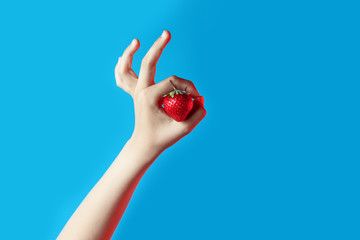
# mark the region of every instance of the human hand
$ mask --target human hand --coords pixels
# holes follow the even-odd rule
[[[117,85],[133,97],[135,109],[135,128],[131,139],[136,142],[138,146],[156,155],[160,153],[167,148],[192,131],[195,127],[206,115],[206,111],[203,106],[204,102],[204,98],[200,96],[194,85],[191,81],[180,78],[176,76],[171,76],[155,85],[154,80],[157,62],[163,50],[172,37],[168,31],[164,31],[161,37],[157,39],[145,56],[142,61],[139,78],[131,68],[134,53],[139,49],[140,45],[139,41],[135,38],[119,59],[115,69],[115,74]],[[171,82],[175,85],[178,90],[183,90],[189,93],[194,99],[194,106],[184,122],[177,122],[167,115],[161,105],[163,96],[173,90]]]

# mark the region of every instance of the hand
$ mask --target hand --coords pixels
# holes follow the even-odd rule
[[[140,45],[139,41],[135,38],[119,59],[115,69],[115,73],[117,85],[133,97],[135,109],[135,128],[131,139],[135,141],[140,151],[140,146],[155,154],[159,154],[164,150],[192,131],[197,124],[205,117],[206,111],[203,106],[204,102],[204,98],[200,96],[194,85],[191,81],[180,78],[176,76],[171,76],[155,85],[154,80],[157,62],[163,50],[170,40],[171,36],[168,31],[164,31],[161,37],[157,39],[142,61],[139,78],[131,68],[134,53],[139,49]],[[194,99],[194,105],[186,120],[182,122],[177,122],[166,114],[161,105],[162,96],[173,90],[170,80],[179,90],[183,90],[189,93]]]

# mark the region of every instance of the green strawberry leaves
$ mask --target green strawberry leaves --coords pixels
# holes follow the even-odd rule
[[[177,94],[189,94],[187,95],[191,94],[183,91],[177,90],[175,90],[167,94],[163,95],[163,97],[169,96],[173,98],[175,98],[173,97]]]
[[[163,97],[169,96],[170,94],[171,98],[175,98],[173,97],[177,94],[190,94],[184,91],[177,90],[175,86],[170,79],[170,84],[171,84],[174,90],[174,91],[171,92],[167,94],[163,95]]]

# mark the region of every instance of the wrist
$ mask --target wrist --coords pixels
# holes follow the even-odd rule
[[[144,164],[150,163],[150,164],[164,151],[151,145],[151,143],[143,138],[140,138],[133,135],[128,141],[125,146],[132,152],[136,155],[136,159],[141,163],[146,163]]]

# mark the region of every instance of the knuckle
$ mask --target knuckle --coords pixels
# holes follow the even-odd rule
[[[125,80],[124,75],[121,71],[118,70],[116,74],[116,83],[118,87],[123,88],[125,84]]]
[[[191,91],[195,91],[196,93],[196,88],[193,82],[189,80],[185,80],[184,84],[185,86],[186,87],[184,88],[191,89]]]
[[[116,79],[116,83],[118,87],[122,88],[123,85],[123,81],[121,77],[119,75]]]
[[[203,109],[205,108],[201,106],[199,110],[198,111],[197,117],[195,118],[197,118],[197,122],[199,122],[205,117],[207,113],[205,109]]]
[[[175,80],[179,78],[175,75],[172,75],[168,78],[171,80]]]
[[[169,82],[172,81],[174,85],[175,84],[177,87],[180,83],[180,78],[175,75],[170,75],[172,76],[168,77],[167,81]]]
[[[195,85],[189,80],[184,80],[184,84],[189,87],[189,86],[192,87]]]
[[[121,88],[122,86],[120,82],[118,81],[116,81],[116,85]]]
[[[169,80],[175,81],[173,82],[175,83],[188,86],[194,87],[194,85],[192,81],[180,78],[178,77],[179,76],[173,75],[169,77]]]
[[[204,107],[201,107],[202,117],[205,117],[207,113],[207,112]]]

